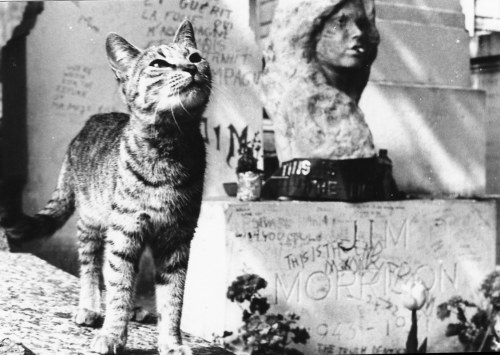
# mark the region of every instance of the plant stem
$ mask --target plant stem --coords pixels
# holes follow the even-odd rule
[[[406,346],[406,352],[409,353],[417,353],[418,349],[417,327],[417,310],[413,309],[415,310],[410,311],[412,312],[412,316],[411,318],[412,322],[409,334],[407,339]]]
[[[485,334],[481,344],[477,352],[482,352],[483,349],[485,345],[486,341],[489,336],[491,331],[491,327],[488,326],[487,330]]]

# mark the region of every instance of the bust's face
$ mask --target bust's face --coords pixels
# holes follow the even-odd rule
[[[353,0],[346,3],[346,5],[328,19],[325,24],[316,47],[317,58],[321,65],[340,68],[354,68],[361,67],[365,62],[370,49],[367,39],[367,32],[369,29],[369,20],[366,14],[363,3],[359,0]]]

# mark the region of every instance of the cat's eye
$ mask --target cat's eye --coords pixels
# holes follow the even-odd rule
[[[155,59],[148,65],[156,68],[164,68],[171,67],[172,65],[166,61],[164,60],[159,59]]]
[[[197,63],[201,62],[203,58],[201,56],[199,53],[195,52],[195,53],[190,54],[189,58],[188,58],[191,63]]]

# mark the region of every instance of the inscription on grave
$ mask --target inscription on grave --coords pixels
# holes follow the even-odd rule
[[[239,274],[251,272],[263,276],[269,283],[266,295],[275,308],[282,311],[291,310],[301,315],[301,321],[312,335],[306,351],[312,354],[365,353],[394,353],[403,352],[410,325],[410,311],[402,306],[401,297],[403,284],[414,277],[422,279],[429,290],[430,298],[419,313],[419,338],[428,336],[431,349],[441,350],[439,339],[444,338],[445,326],[435,315],[437,305],[453,295],[465,296],[474,292],[482,278],[494,268],[494,208],[488,203],[468,206],[466,202],[444,201],[439,202],[406,202],[372,203],[354,205],[319,203],[301,203],[283,204],[269,203],[229,207],[227,214],[228,223],[229,281]],[[228,326],[236,325],[238,320],[229,317]]]

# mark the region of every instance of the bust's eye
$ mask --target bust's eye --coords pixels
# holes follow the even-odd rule
[[[172,65],[166,61],[164,60],[159,59],[155,59],[148,65],[155,68],[164,68],[171,67]]]
[[[346,26],[348,19],[346,15],[344,14],[342,14],[337,20],[336,22],[337,24],[340,28],[344,28]]]
[[[200,54],[195,52],[195,53],[190,54],[188,58],[191,63],[198,63],[202,61],[202,58]]]

